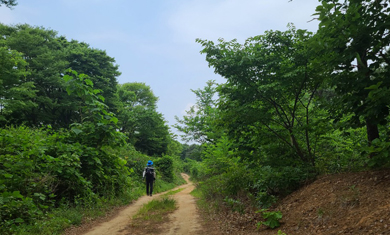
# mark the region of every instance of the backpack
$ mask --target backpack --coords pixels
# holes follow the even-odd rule
[[[148,167],[146,167],[145,170],[145,177],[148,179],[154,179],[154,168]]]

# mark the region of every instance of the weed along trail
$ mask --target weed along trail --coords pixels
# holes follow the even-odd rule
[[[91,230],[83,234],[88,235],[101,235],[106,234],[104,235],[113,234],[128,234],[123,232],[126,228],[128,225],[131,218],[142,206],[145,203],[152,200],[152,198],[147,196],[142,196],[144,197],[141,197],[135,202],[126,208],[121,211],[115,218],[109,221],[99,224],[91,229]]]
[[[202,230],[199,221],[199,217],[196,206],[195,198],[190,193],[194,188],[193,184],[188,180],[189,176],[185,174],[181,174],[186,181],[188,183],[171,190],[172,191],[179,191],[170,197],[176,200],[177,209],[172,213],[168,215],[168,220],[164,224],[157,225],[153,234],[167,234],[171,235],[176,234],[184,234],[188,235],[193,234],[198,234]],[[165,193],[155,194],[153,197],[144,196],[140,198],[135,202],[124,209],[114,218],[110,221],[104,222],[95,226],[85,233],[82,234],[86,235],[122,235],[145,234],[146,230],[151,228],[145,228],[141,225],[136,228],[132,225],[132,219],[143,206],[154,199],[161,199]]]

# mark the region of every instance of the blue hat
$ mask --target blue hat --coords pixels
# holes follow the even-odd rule
[[[153,164],[153,163],[150,159],[147,164],[148,166],[152,166]]]

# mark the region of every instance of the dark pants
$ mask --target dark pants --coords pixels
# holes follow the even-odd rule
[[[152,195],[153,191],[153,184],[154,180],[152,179],[150,180],[146,179],[146,191],[147,195]]]

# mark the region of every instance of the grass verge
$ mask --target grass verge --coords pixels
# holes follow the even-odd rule
[[[168,215],[177,209],[177,201],[169,197],[162,197],[159,199],[155,199],[146,204],[138,211],[136,215],[134,215],[132,221],[130,225],[132,232],[132,234],[158,234],[162,233],[163,228],[163,224],[168,223],[169,219]]]
[[[177,206],[176,200],[173,199],[168,197],[164,197],[160,199],[154,199],[148,203],[144,205],[143,206],[133,218],[133,223],[135,223],[139,222],[143,223],[146,221],[154,222],[158,222],[162,221],[163,217],[168,214],[176,210]]]
[[[166,193],[163,195],[161,196],[166,197],[167,197],[175,194],[180,192],[181,191],[185,189],[183,188],[179,188],[179,189],[172,191],[170,191]]]

